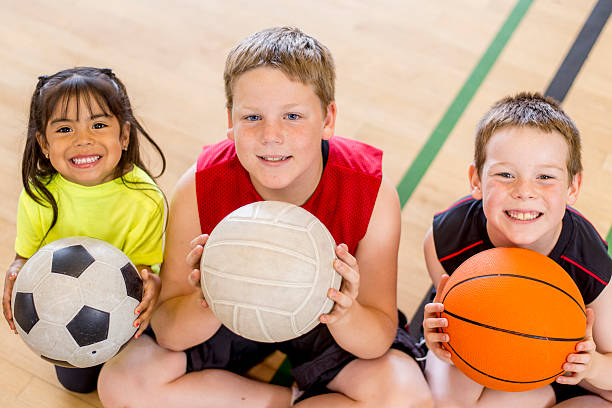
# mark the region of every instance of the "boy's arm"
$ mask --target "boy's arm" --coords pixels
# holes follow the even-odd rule
[[[439,302],[439,297],[448,279],[448,276],[438,259],[435,244],[433,232],[433,227],[430,227],[424,239],[424,255],[428,272],[433,283],[437,289],[436,296],[432,303],[426,304],[424,308],[424,318],[423,323],[424,335],[428,349],[436,355],[441,360],[451,364],[451,353],[444,348],[443,343],[448,342],[449,338],[447,334],[440,332],[438,328],[447,327],[448,323],[447,319],[438,317],[440,313],[444,310],[443,304]]]
[[[433,227],[431,227],[426,234],[424,241],[424,255],[427,269],[434,286],[437,288],[440,282],[440,280],[445,271],[438,259],[437,253],[435,247],[434,237],[433,232]]]
[[[392,343],[396,333],[397,323],[396,289],[397,275],[397,262],[399,243],[401,210],[396,190],[392,183],[383,177],[377,198],[366,234],[359,243],[354,258],[345,252],[349,256],[342,256],[342,252],[338,253],[341,260],[355,272],[349,271],[357,279],[355,287],[357,294],[356,298],[350,302],[344,315],[328,324],[329,329],[337,343],[344,349],[361,358],[375,358],[384,354]],[[334,299],[337,303],[334,308],[338,308],[338,299]],[[333,317],[334,311],[329,316]]]
[[[152,317],[151,324],[155,332],[158,343],[163,347],[173,350],[182,350],[201,343],[213,335],[220,326],[219,322],[208,308],[202,307],[203,296],[196,282],[187,279],[193,270],[193,265],[188,265],[186,259],[187,254],[192,250],[191,241],[201,234],[198,218],[197,201],[195,186],[195,164],[184,174],[178,182],[170,204],[163,262],[160,273],[162,284],[159,303]]]
[[[584,380],[590,384],[602,390],[612,390],[612,290],[608,284],[599,296],[588,306],[594,311],[593,338],[596,346],[596,350],[592,355],[592,363]]]

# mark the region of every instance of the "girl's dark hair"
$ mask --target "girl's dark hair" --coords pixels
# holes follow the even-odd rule
[[[46,186],[57,172],[43,152],[37,141],[37,133],[44,139],[46,126],[57,105],[61,103],[61,108],[66,115],[71,100],[75,100],[78,118],[81,101],[85,103],[88,110],[92,112],[92,97],[106,115],[111,114],[115,116],[121,126],[126,122],[130,122],[129,142],[126,150],[124,150],[115,171],[115,178],[120,177],[123,183],[140,184],[128,181],[122,176],[134,165],[140,167],[152,178],[157,178],[162,175],[166,167],[166,159],[160,148],[144,129],[134,116],[125,86],[115,75],[110,68],[76,67],[58,72],[50,76],[40,76],[31,101],[27,135],[22,162],[22,182],[26,193],[37,203],[44,206],[50,205],[53,211],[53,220],[45,237],[57,222],[58,214],[58,206],[53,196]],[[140,132],[158,153],[162,162],[161,172],[153,176],[141,158],[138,132]]]

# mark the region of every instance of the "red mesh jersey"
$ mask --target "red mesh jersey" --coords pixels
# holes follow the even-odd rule
[[[348,246],[350,253],[354,254],[358,243],[365,235],[382,178],[381,162],[382,158],[382,151],[366,144],[336,136],[329,140],[329,156],[321,179],[314,193],[302,207],[312,213],[329,229],[337,244],[344,243]],[[226,140],[219,143],[204,147],[198,159],[195,180],[201,231],[209,234],[222,219],[237,208],[250,203],[263,200],[252,185],[248,174],[239,161],[232,141]]]

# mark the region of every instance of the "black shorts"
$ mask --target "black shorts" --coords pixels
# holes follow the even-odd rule
[[[227,370],[239,374],[244,374],[251,368],[261,362],[275,350],[279,350],[287,355],[292,367],[291,372],[299,389],[305,392],[299,400],[313,396],[330,392],[327,388],[327,384],[349,363],[358,358],[341,348],[334,340],[326,325],[320,324],[309,332],[295,339],[278,343],[266,343],[249,340],[235,334],[223,326],[206,342],[186,350],[187,362],[186,372],[191,372],[214,368]],[[402,351],[416,359],[422,370],[424,367],[421,358],[425,356],[425,352],[408,333],[404,328],[398,328],[391,348]]]
[[[89,393],[96,390],[98,377],[102,367],[102,364],[96,366],[85,368],[69,367],[55,366],[57,378],[63,387],[72,392],[85,393]]]
[[[555,381],[551,383],[556,399],[556,404],[569,399],[580,396],[585,395],[594,395],[592,392],[578,385],[572,385],[560,384]]]

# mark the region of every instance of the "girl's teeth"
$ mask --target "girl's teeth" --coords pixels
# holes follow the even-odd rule
[[[74,158],[72,159],[73,163],[77,164],[77,165],[81,164],[85,164],[92,163],[96,161],[101,157],[99,156],[89,156],[91,157],[81,158]]]
[[[281,161],[286,159],[287,157],[285,156],[283,157],[263,157],[264,160],[269,161]]]

